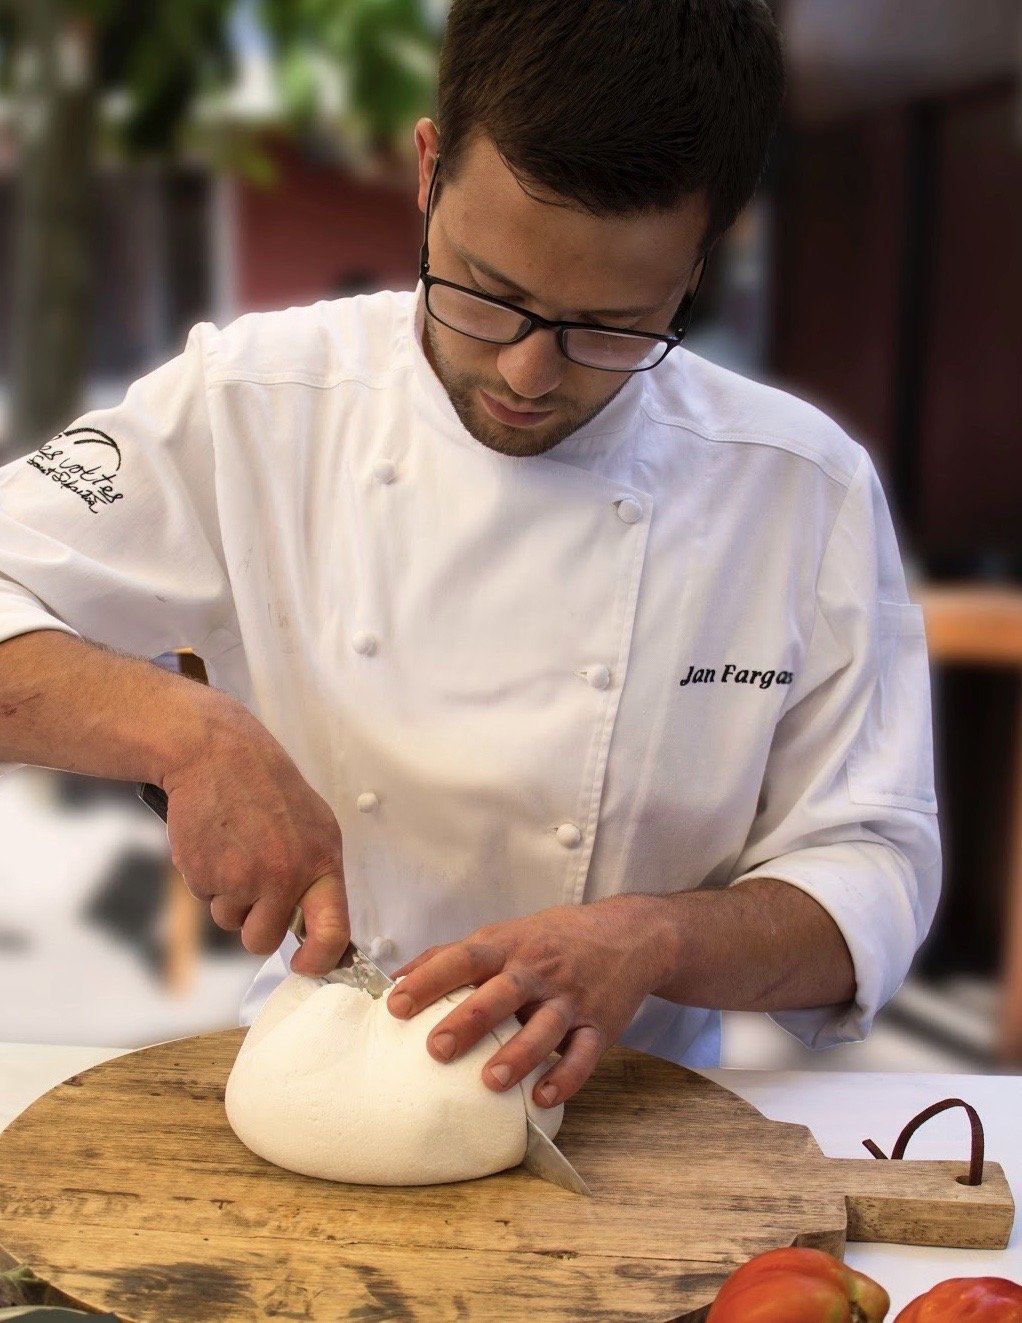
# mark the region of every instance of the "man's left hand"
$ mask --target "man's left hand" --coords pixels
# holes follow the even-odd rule
[[[456,1060],[507,1018],[515,1014],[524,1026],[486,1062],[482,1078],[489,1088],[501,1092],[516,1085],[555,1051],[561,1059],[539,1079],[532,1095],[537,1105],[548,1108],[573,1096],[592,1073],[602,1055],[621,1035],[645,997],[671,976],[668,923],[661,897],[628,895],[576,907],[557,907],[518,919],[484,926],[462,941],[432,947],[395,972],[404,979],[388,997],[388,1009],[404,1020],[457,988],[474,985],[475,990],[433,1029],[426,1043],[431,1056],[442,1062]]]

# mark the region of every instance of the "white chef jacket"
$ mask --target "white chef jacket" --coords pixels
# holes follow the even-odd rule
[[[653,372],[636,374],[597,418],[542,457],[506,458],[467,433],[423,354],[421,290],[331,301],[194,329],[181,355],[131,386],[120,406],[92,411],[37,452],[0,470],[0,639],[54,627],[145,657],[188,645],[205,659],[213,683],[239,698],[277,738],[339,818],[354,936],[391,971],[431,944],[463,938],[479,925],[628,892],[660,894],[772,876],[809,892],[837,921],[855,961],[855,1003],[773,1016],[813,1047],[859,1039],[902,980],[934,913],[940,879],[927,662],[920,609],[910,604],[888,510],[868,455],[815,407],[678,350]],[[621,1041],[675,1061],[704,1066],[719,1061],[719,1013],[648,997]],[[288,970],[291,936],[258,976],[241,1010],[246,1023]]]

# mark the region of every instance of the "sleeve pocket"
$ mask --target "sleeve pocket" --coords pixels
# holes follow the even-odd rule
[[[928,662],[922,608],[914,604],[880,602],[878,609],[878,643],[877,678],[861,728],[848,758],[847,771],[850,799],[860,804],[900,807],[933,813],[937,811],[933,771],[932,718]]]

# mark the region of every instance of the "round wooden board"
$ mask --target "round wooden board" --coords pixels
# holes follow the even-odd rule
[[[843,1253],[846,1203],[834,1184],[807,1176],[820,1170],[820,1152],[807,1128],[769,1121],[747,1102],[695,1073],[625,1048],[611,1050],[580,1094],[568,1105],[558,1144],[594,1190],[591,1200],[537,1179],[521,1169],[444,1187],[359,1187],[319,1181],[278,1169],[249,1152],[229,1129],[223,1106],[223,1087],[245,1031],[235,1030],[153,1046],[101,1064],[48,1092],[0,1134],[0,1246],[86,1306],[137,1323],[237,1323],[274,1318],[324,1322],[406,1320],[506,1323],[518,1319],[626,1323],[700,1320],[725,1275],[756,1252],[797,1241]]]

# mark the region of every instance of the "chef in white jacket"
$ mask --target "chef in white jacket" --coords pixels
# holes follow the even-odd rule
[[[172,854],[192,890],[253,951],[271,955],[242,1008],[247,1021],[289,969],[321,973],[340,956],[350,933],[389,971],[406,973],[388,1006],[407,1017],[455,986],[476,985],[427,1040],[436,1060],[453,1060],[510,1013],[524,1026],[484,1067],[488,1087],[507,1089],[556,1050],[534,1096],[544,1106],[572,1096],[615,1040],[691,1065],[718,1061],[720,1008],[763,1009],[813,1047],[859,1039],[901,981],[934,913],[939,881],[927,666],[920,610],[909,603],[889,512],[867,453],[812,405],[704,362],[679,345],[709,247],[752,193],[777,112],[782,81],[776,34],[761,0],[684,5],[680,0],[455,0],[441,60],[439,115],[416,126],[425,239],[419,287],[196,327],[181,354],[0,473],[0,758],[158,783],[168,792]],[[211,688],[164,673],[145,659],[187,645],[206,660]],[[285,927],[300,900],[310,936],[300,952]]]

